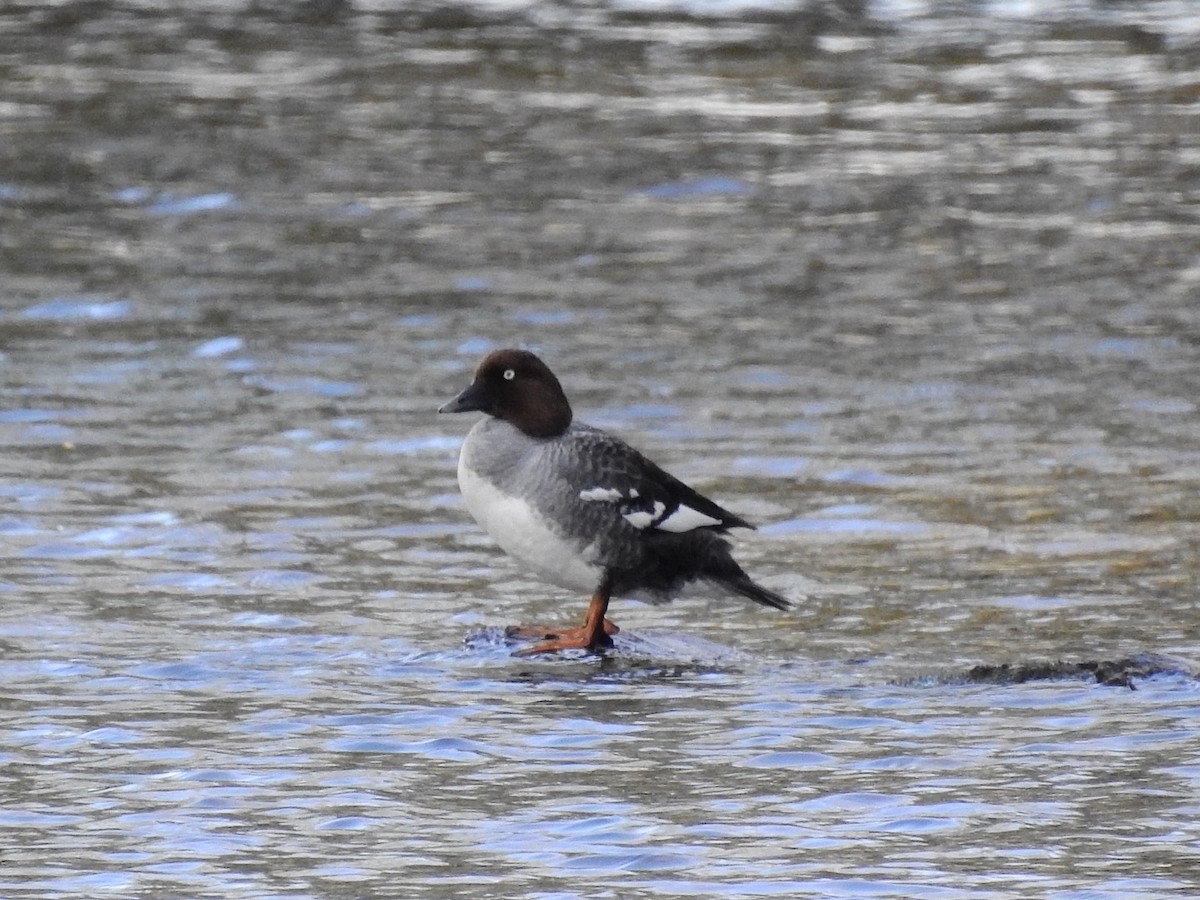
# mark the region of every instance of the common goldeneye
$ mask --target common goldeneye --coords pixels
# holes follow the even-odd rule
[[[720,536],[732,527],[754,527],[684,484],[621,440],[597,428],[573,421],[572,409],[557,378],[536,354],[509,348],[489,353],[479,364],[471,384],[438,410],[447,413],[479,411],[487,415],[469,431],[459,455],[458,482],[469,511],[504,550],[551,584],[592,594],[583,626],[567,629],[525,627],[508,632],[541,639],[521,652],[528,655],[567,649],[595,650],[612,644],[609,636],[620,629],[604,618],[611,597],[632,597],[658,603],[669,601],[692,582],[707,583],[775,609],[789,608],[789,600],[753,582],[731,556],[728,541]]]

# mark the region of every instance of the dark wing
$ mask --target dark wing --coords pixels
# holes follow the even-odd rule
[[[578,426],[572,432],[572,442],[578,449],[578,458],[588,459],[588,465],[581,470],[577,496],[585,502],[612,505],[627,523],[640,530],[681,533],[704,529],[722,533],[733,527],[754,528],[751,524],[705,497],[649,460],[624,442],[600,430]]]

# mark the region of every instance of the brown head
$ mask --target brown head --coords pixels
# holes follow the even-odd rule
[[[549,438],[562,434],[571,423],[574,414],[557,378],[537,356],[527,350],[505,349],[491,352],[483,359],[476,370],[473,382],[453,399],[438,409],[440,413],[479,411],[508,422],[530,437]]]

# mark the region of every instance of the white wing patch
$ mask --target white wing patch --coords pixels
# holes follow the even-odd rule
[[[604,502],[619,503],[624,506],[621,515],[630,525],[642,531],[650,527],[673,533],[683,533],[699,528],[722,525],[722,521],[685,505],[680,505],[664,518],[667,507],[662,501],[655,500],[652,508],[629,508],[631,501],[639,500],[639,492],[634,488],[630,488],[627,493],[615,488],[596,486],[579,492],[580,499],[586,502]]]
[[[613,502],[621,500],[624,496],[621,491],[613,488],[595,487],[580,492],[579,497],[585,501]],[[632,496],[637,496],[635,491]]]
[[[656,523],[655,527],[661,530],[677,533],[682,533],[698,528],[717,525],[721,525],[721,520],[711,517],[685,505],[680,505],[672,514],[665,519]]]
[[[665,505],[660,501],[655,501],[653,511],[647,510],[636,510],[623,514],[624,519],[636,528],[640,529],[644,529],[654,523],[662,514],[665,510]]]

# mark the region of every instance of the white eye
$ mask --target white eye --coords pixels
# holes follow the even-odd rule
[[[516,374],[514,369],[508,369],[503,372],[503,378],[506,380],[513,380]]]

